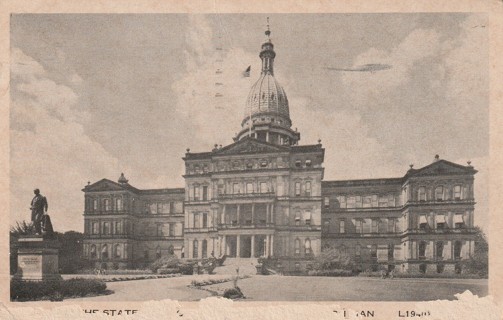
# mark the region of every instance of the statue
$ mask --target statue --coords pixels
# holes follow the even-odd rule
[[[44,220],[44,216],[48,209],[48,204],[46,198],[40,194],[40,190],[35,188],[34,193],[35,195],[31,202],[31,206],[30,208],[32,213],[31,216],[31,220],[34,226],[35,230],[35,234],[40,235],[42,234],[42,225]],[[52,224],[51,227],[52,230]]]

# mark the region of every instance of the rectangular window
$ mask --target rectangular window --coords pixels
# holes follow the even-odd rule
[[[356,201],[354,196],[351,196],[347,197],[347,208],[355,208]]]
[[[159,237],[163,236],[162,224],[157,224],[157,236]]]
[[[372,207],[372,196],[364,196],[363,198],[363,202],[362,207],[364,208],[368,208]]]
[[[248,182],[246,185],[246,191],[248,194],[252,194],[253,192],[253,184],[252,182]]]
[[[123,209],[122,204],[122,200],[123,199],[119,198],[117,199],[116,200],[116,210],[118,211],[122,211]]]
[[[371,232],[372,222],[372,220],[370,219],[362,219],[362,223],[363,227],[362,226],[363,231],[362,233],[366,234]]]
[[[204,212],[202,216],[203,218],[202,227],[205,228],[207,228],[208,224],[208,215],[205,211],[205,214]]]
[[[341,208],[345,208],[347,207],[346,198],[345,196],[339,196],[338,195],[337,200],[339,203],[339,207]]]
[[[388,206],[391,207],[395,207],[395,198],[393,194],[389,194],[391,195],[388,195]]]
[[[378,196],[376,195],[372,195],[372,207],[378,207]]]
[[[310,225],[311,223],[311,212],[310,210],[306,210],[304,213],[304,220],[306,225]]]
[[[233,194],[239,194],[240,192],[239,183],[234,183],[233,186]]]
[[[93,210],[96,211],[98,210],[98,201],[99,200],[95,199],[93,201]]]
[[[170,202],[169,205],[169,213],[172,214],[175,212],[174,207],[174,202]]]
[[[149,205],[150,213],[152,214],[156,214],[158,213],[157,208],[158,210],[157,203],[152,203]]]
[[[312,196],[311,195],[311,182],[307,181],[309,182],[306,182],[305,187],[305,195],[308,197]]]
[[[260,193],[267,193],[267,183],[265,182],[260,182]]]
[[[330,205],[329,197],[324,197],[324,205],[325,207],[329,207]]]
[[[295,196],[300,196],[301,192],[301,186],[300,182],[295,182]]]
[[[198,228],[200,228],[199,214],[198,213],[194,213],[193,216],[193,227],[197,229]]]
[[[111,210],[111,206],[110,199],[104,199],[104,209],[105,211],[109,211]]]
[[[438,201],[442,201],[443,199],[444,194],[443,187],[441,186],[439,186],[435,188],[435,200]]]
[[[115,222],[114,233],[117,234],[121,234],[121,223],[118,221]]]
[[[170,211],[170,203],[159,203],[158,209],[158,213],[164,214],[168,214]]]
[[[375,233],[378,232],[378,228],[379,220],[375,219],[372,219],[371,232],[371,233]]]
[[[355,221],[356,233],[363,233],[363,231],[362,220],[359,220],[359,219]]]
[[[465,224],[464,222],[463,215],[461,214],[455,214],[454,217],[454,222],[455,228],[463,228]]]
[[[97,222],[93,222],[92,227],[92,234],[99,234],[99,223]]]
[[[389,233],[393,233],[396,232],[395,229],[396,222],[395,218],[388,218],[388,231]]]
[[[108,222],[104,222],[103,225],[103,234],[107,235],[110,234],[110,226]]]
[[[340,219],[339,222],[339,233],[345,233],[345,219]]]
[[[456,185],[454,188],[454,199],[457,200],[461,200],[461,187],[460,185]]]
[[[207,201],[208,199],[208,186],[203,186],[202,189],[202,199],[203,201]]]
[[[426,201],[426,188],[424,187],[420,187],[418,191],[418,200],[421,201]]]
[[[378,206],[381,207],[387,207],[388,205],[388,200],[387,196],[381,196],[380,195],[379,200]]]
[[[174,235],[175,237],[175,223],[170,223],[169,226],[169,236],[173,237]]]
[[[357,208],[361,208],[362,206],[362,197],[360,196],[355,196],[355,207]]]
[[[199,201],[200,193],[199,195],[200,191],[199,186],[194,186],[194,201]]]
[[[174,213],[178,213],[179,214],[183,213],[183,202],[175,202],[174,205]]]

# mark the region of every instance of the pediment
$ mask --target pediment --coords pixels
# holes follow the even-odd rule
[[[215,154],[220,155],[227,155],[249,153],[267,153],[284,152],[289,150],[289,148],[284,146],[279,146],[269,143],[250,138],[245,138],[221,149]]]
[[[473,174],[477,172],[472,167],[459,165],[445,160],[440,160],[433,163],[414,172],[413,176],[424,176],[445,175],[468,174]]]
[[[91,185],[86,186],[84,189],[85,192],[90,192],[109,191],[121,191],[126,189],[126,188],[119,184],[110,180],[106,179],[103,179]]]

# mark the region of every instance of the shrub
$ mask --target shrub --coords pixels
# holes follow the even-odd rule
[[[345,277],[352,276],[353,272],[350,270],[332,269],[334,270],[312,270],[308,271],[308,275],[311,276],[321,276],[340,277]]]
[[[243,293],[241,291],[239,287],[233,287],[235,288],[230,288],[225,290],[223,296],[224,298],[233,299],[238,299],[243,298],[245,297]]]
[[[78,279],[61,280],[33,282],[17,281],[15,280],[11,281],[10,295],[12,301],[48,300],[49,299],[53,301],[60,301],[64,298],[75,297],[83,297],[92,294],[106,294],[106,284],[102,281],[91,279]]]
[[[157,270],[157,274],[174,274],[179,273],[179,268],[160,268]]]

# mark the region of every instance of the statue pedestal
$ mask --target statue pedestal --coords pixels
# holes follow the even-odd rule
[[[18,239],[18,265],[17,272],[13,278],[17,280],[30,281],[53,280],[58,280],[62,278],[59,273],[58,260],[59,242],[55,240],[45,238],[42,236],[25,236]]]

